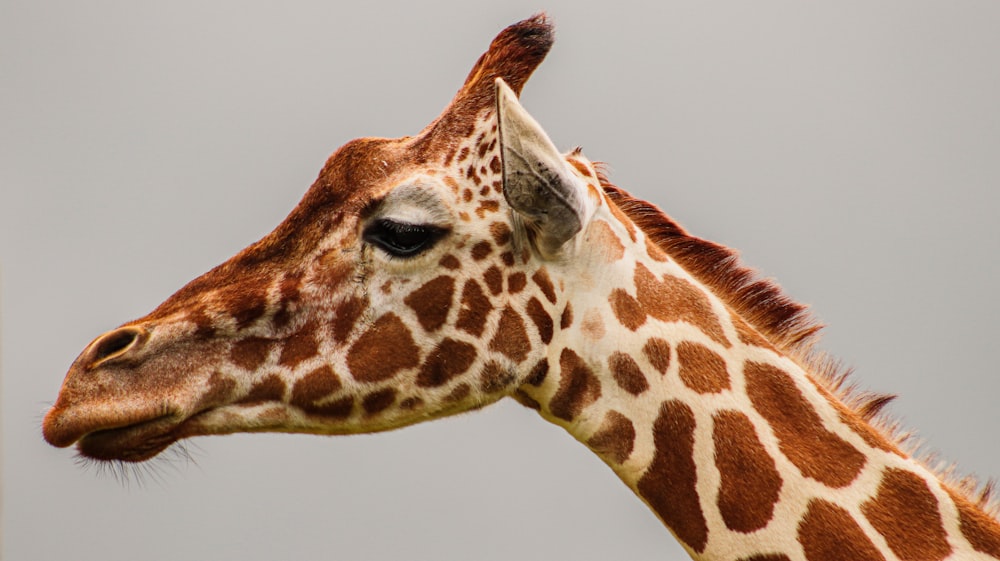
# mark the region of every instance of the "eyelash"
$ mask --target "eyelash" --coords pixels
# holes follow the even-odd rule
[[[393,257],[406,259],[414,257],[430,249],[447,233],[446,229],[431,225],[423,224],[412,224],[384,218],[375,221],[362,232],[362,239],[366,242],[374,245]]]

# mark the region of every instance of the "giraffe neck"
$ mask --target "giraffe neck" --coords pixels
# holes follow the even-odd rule
[[[564,428],[599,455],[637,495],[647,503],[695,559],[963,559],[982,552],[1000,558],[1000,525],[898,448],[791,357],[787,356],[674,261],[644,239],[644,233],[620,215],[612,202],[604,198],[585,237],[595,263],[583,270],[603,271],[599,276],[565,277],[566,292],[558,337],[553,342],[547,363],[522,390],[521,400]]]

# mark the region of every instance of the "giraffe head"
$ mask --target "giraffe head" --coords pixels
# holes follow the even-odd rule
[[[397,139],[365,138],[349,142],[331,156],[303,200],[272,233],[179,290],[148,315],[97,337],[75,360],[43,425],[45,439],[59,447],[75,444],[85,457],[142,462],[179,440],[196,435],[265,431],[335,434],[381,431],[482,406],[510,394],[545,367],[544,348],[556,335],[558,289],[546,272],[546,263],[566,258],[587,218],[596,176],[589,164],[573,164],[558,153],[541,128],[520,106],[516,96],[552,45],[552,27],[541,15],[502,30],[476,64],[445,112],[416,136]]]

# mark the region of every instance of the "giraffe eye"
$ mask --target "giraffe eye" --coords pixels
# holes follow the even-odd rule
[[[420,224],[410,224],[387,219],[379,219],[365,229],[362,235],[365,242],[375,245],[393,257],[408,258],[430,249],[448,230],[435,226]]]

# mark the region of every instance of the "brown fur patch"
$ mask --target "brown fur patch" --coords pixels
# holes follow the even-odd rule
[[[484,273],[483,278],[490,293],[496,296],[502,292],[503,288],[503,274],[497,266],[490,266]]]
[[[237,329],[244,329],[266,314],[267,306],[267,287],[242,284],[231,285],[219,290],[216,296],[228,314],[234,318],[237,324]]]
[[[646,252],[649,257],[655,261],[662,262],[666,262],[668,258],[665,252],[660,247],[656,245],[650,237],[646,236],[645,240]]]
[[[754,407],[769,423],[778,439],[781,451],[804,475],[831,487],[840,488],[850,484],[858,475],[866,462],[865,456],[848,443],[826,429],[817,413],[803,395],[789,375],[772,366],[749,361],[745,366],[747,393]]]
[[[508,305],[501,313],[496,333],[489,344],[490,350],[501,353],[517,363],[524,361],[530,347],[530,342],[522,318]]]
[[[479,261],[487,257],[493,251],[491,243],[485,240],[477,243],[472,247],[471,255],[474,260]]]
[[[598,454],[609,460],[620,464],[626,461],[633,450],[636,433],[633,423],[627,417],[616,411],[610,410],[606,415],[598,431],[588,439],[587,445]]]
[[[295,368],[298,364],[315,356],[318,354],[319,344],[315,334],[316,324],[309,323],[305,325],[294,334],[287,338],[279,357],[278,363],[289,368]]]
[[[254,384],[246,396],[239,402],[249,404],[254,404],[271,401],[283,402],[287,387],[284,381],[276,374],[269,374]]]
[[[443,267],[450,270],[456,270],[461,267],[461,263],[458,258],[451,254],[447,254],[440,259],[439,264]]]
[[[735,411],[720,411],[714,415],[713,437],[715,460],[721,479],[717,505],[727,528],[734,531],[748,533],[764,528],[772,520],[775,505],[778,501],[782,484],[782,480],[774,461],[762,445],[750,419],[742,413]]]
[[[436,387],[444,384],[467,371],[477,356],[477,351],[475,347],[467,343],[449,338],[444,338],[426,358],[416,378],[417,385],[423,387]]]
[[[504,251],[500,256],[501,260],[506,267],[512,267],[515,262],[515,258],[513,253],[509,251]]]
[[[418,366],[420,353],[408,328],[394,313],[387,313],[377,319],[373,325],[363,333],[350,348],[347,355],[347,364],[351,374],[357,380],[363,382],[375,382],[384,380],[392,377],[402,370]]]
[[[323,365],[310,372],[301,378],[293,385],[290,403],[305,410],[324,398],[328,397],[341,389],[342,385],[341,381],[329,365]]]
[[[367,415],[374,415],[383,411],[395,403],[396,397],[396,391],[391,388],[384,388],[368,395],[362,400],[362,407]]]
[[[271,351],[274,347],[274,341],[270,339],[259,337],[249,337],[234,343],[230,351],[229,356],[230,361],[236,366],[249,371],[255,371],[262,366],[267,359]]]
[[[670,345],[667,341],[654,337],[648,340],[643,348],[643,352],[650,364],[663,376],[666,372],[670,363]]]
[[[638,395],[646,391],[649,387],[647,380],[639,366],[632,357],[624,353],[619,352],[615,352],[608,358],[608,364],[614,378],[620,387],[632,395]]]
[[[493,308],[489,300],[484,293],[478,282],[470,279],[464,284],[461,299],[461,307],[456,324],[457,328],[479,338],[485,329],[486,321]]]
[[[632,219],[616,204],[609,204],[608,207],[612,214],[626,229],[632,242],[637,240],[636,226]],[[607,194],[607,189],[604,190]]]
[[[591,370],[575,352],[569,349],[563,349],[560,356],[560,371],[559,386],[549,403],[549,410],[555,417],[568,421],[573,420],[584,408],[597,400],[601,394],[600,382]]]
[[[368,307],[369,303],[367,298],[351,297],[339,304],[336,310],[333,325],[333,336],[335,341],[339,343],[345,341],[351,334],[357,321],[360,317],[364,310]]]
[[[490,225],[490,230],[491,236],[498,247],[502,247],[509,244],[511,241],[511,229],[505,222],[495,222]]]
[[[445,402],[456,402],[465,399],[471,392],[471,386],[467,383],[461,383],[454,388],[444,399]]]
[[[609,298],[609,302],[616,317],[621,324],[633,332],[646,322],[646,314],[643,310],[638,301],[630,295],[623,289],[614,289]]]
[[[527,314],[537,328],[542,343],[549,344],[552,340],[554,329],[552,318],[546,311],[544,307],[537,298],[533,297],[528,303],[526,309]]]
[[[923,479],[912,472],[892,468],[885,470],[876,496],[861,505],[861,511],[871,524],[885,539],[892,551],[903,561],[938,561],[950,555],[951,550],[938,508],[938,502]]]
[[[756,554],[749,557],[744,557],[737,560],[738,561],[791,561],[788,555],[776,553],[767,553],[765,554]]]
[[[694,443],[695,417],[690,407],[677,400],[663,402],[653,427],[655,454],[652,462],[637,484],[637,491],[682,542],[697,553],[701,553],[707,544],[708,530],[696,487],[697,471],[693,455]]]
[[[550,366],[547,358],[542,358],[531,370],[528,376],[525,380],[525,383],[538,387],[542,385],[547,376]]]
[[[952,491],[948,491],[959,513],[961,533],[975,550],[1000,559],[1000,523],[980,510],[964,497],[958,495]]]
[[[402,400],[399,405],[400,408],[404,410],[413,410],[423,405],[424,402],[422,398],[414,396],[412,396]]]
[[[498,211],[500,206],[498,201],[493,200],[482,200],[478,206],[475,211],[476,215],[480,218],[484,218],[487,213],[493,213]]]
[[[603,220],[594,220],[590,227],[590,234],[589,238],[608,263],[616,262],[624,257],[625,249],[623,245],[608,223]]]
[[[730,381],[725,362],[719,355],[703,345],[683,340],[678,346],[677,351],[680,369],[679,376],[686,386],[700,393],[717,393],[730,388]]]
[[[508,292],[512,294],[521,292],[525,287],[527,283],[526,275],[522,272],[516,272],[509,275],[507,280]]]
[[[848,512],[835,504],[814,498],[809,504],[808,510],[798,526],[798,540],[803,547],[806,559],[810,561],[827,561],[837,559],[856,561],[881,561],[885,559]]]
[[[406,305],[413,309],[422,328],[428,332],[433,332],[440,328],[446,321],[452,304],[455,282],[451,276],[438,276],[412,292],[403,300]]]
[[[691,324],[720,344],[730,346],[714,310],[705,294],[688,281],[669,275],[659,279],[641,263],[637,263],[634,278],[638,303],[645,312],[652,317],[665,322],[683,321]]]
[[[567,301],[565,308],[564,308],[560,318],[560,328],[565,329],[569,328],[572,324],[573,318],[573,313],[571,304]]]
[[[556,296],[554,287],[550,278],[545,268],[540,268],[531,277],[533,281],[543,293],[543,294],[549,302],[554,304],[556,301]]]
[[[489,394],[505,390],[511,385],[515,378],[513,373],[495,361],[490,361],[484,365],[479,374],[480,384],[480,388],[483,393]]]

